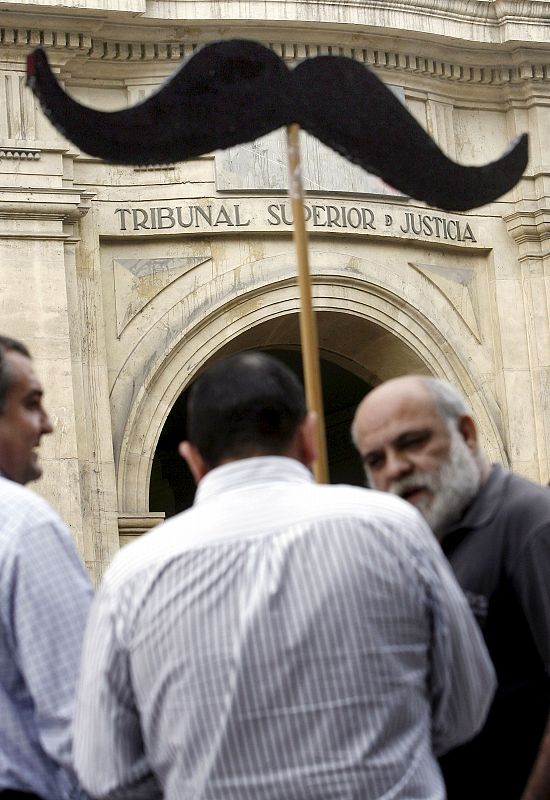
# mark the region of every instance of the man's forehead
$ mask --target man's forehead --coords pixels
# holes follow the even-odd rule
[[[366,397],[358,419],[358,432],[365,442],[375,441],[379,444],[384,444],[409,431],[436,427],[442,423],[432,396],[422,385],[411,381],[393,385],[381,385]]]
[[[12,378],[11,386],[13,390],[23,394],[34,393],[42,395],[43,391],[42,385],[35,373],[31,359],[17,351],[8,351],[5,355],[6,362],[10,371]]]

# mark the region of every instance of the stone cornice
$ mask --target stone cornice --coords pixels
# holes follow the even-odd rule
[[[271,22],[281,19],[303,22],[312,18],[321,25],[326,22],[341,24],[352,23],[357,9],[361,10],[361,25],[376,28],[400,29],[487,43],[501,43],[508,40],[507,34],[514,26],[525,31],[547,24],[550,19],[550,10],[547,0],[297,0],[268,0],[258,4],[255,12],[254,3],[235,0],[130,0],[19,0],[15,3],[0,1],[0,11],[11,13],[68,15],[77,11],[81,15],[92,13],[97,17],[116,19],[122,15],[142,16],[149,19],[181,20],[187,24],[207,20],[219,19],[247,22],[256,19]],[[536,33],[534,38],[520,36],[518,40],[537,41]],[[538,39],[542,44],[547,40],[541,30]],[[513,39],[518,41],[517,30]],[[279,9],[280,13],[271,13]]]
[[[447,60],[390,49],[382,49],[374,47],[355,47],[287,41],[265,41],[269,46],[289,63],[308,57],[330,54],[347,56],[380,70],[420,75],[448,82],[499,86],[529,82],[548,82],[550,78],[550,48],[545,61],[515,63],[511,53],[500,53],[501,63],[461,63],[457,60]],[[0,33],[0,42],[26,52],[32,47],[40,45],[46,48],[51,54],[53,62],[66,62],[67,58],[77,56],[80,63],[86,59],[106,63],[155,63],[168,65],[192,54],[202,43],[198,41],[167,41],[151,42],[103,40],[90,34],[34,29],[15,29],[1,28]],[[460,50],[455,48],[452,55],[459,56]]]
[[[530,264],[534,262],[546,262],[550,254],[550,210],[547,197],[540,200],[542,204],[540,208],[535,208],[532,202],[521,201],[511,212],[503,217],[509,234],[518,246],[517,259],[520,264]]]
[[[17,161],[26,160],[40,160],[41,156],[41,151],[35,148],[19,147],[14,147],[0,146],[0,161],[4,159]]]
[[[91,206],[91,200],[95,193],[86,190],[57,188],[52,190],[36,188],[32,189],[20,189],[11,187],[4,189],[0,187],[0,218],[19,219],[59,219],[73,222],[82,218],[88,211]]]
[[[118,518],[118,525],[119,533],[127,537],[136,537],[147,532],[157,525],[164,521],[165,517],[165,512],[144,512],[135,514],[127,513],[119,513]]]

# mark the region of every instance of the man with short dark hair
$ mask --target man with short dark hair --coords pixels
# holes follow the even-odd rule
[[[52,424],[43,404],[43,389],[35,374],[29,352],[22,342],[0,335],[0,798],[28,800],[67,800],[83,796],[72,768],[72,724],[76,678],[85,623],[92,597],[91,585],[77,554],[69,532],[56,514],[43,500],[22,485],[41,476],[37,450],[42,435],[52,433]]]
[[[550,495],[547,489],[489,464],[480,449],[475,424],[463,399],[451,385],[442,380],[420,376],[406,376],[383,383],[366,396],[356,413],[351,433],[364,464],[371,487],[398,495],[416,507],[433,529],[467,597],[482,630],[497,672],[498,688],[486,725],[476,738],[441,759],[449,800],[548,800],[550,796],[550,726],[544,734],[550,707]]]
[[[308,798],[376,798],[443,800],[444,788],[434,752],[440,753],[472,736],[481,726],[493,689],[492,671],[473,618],[427,525],[403,501],[352,487],[315,485],[307,468],[315,459],[315,416],[306,412],[302,389],[292,372],[265,354],[245,353],[219,362],[198,377],[189,397],[187,440],[180,447],[199,485],[194,506],[123,550],[111,565],[93,608],[86,636],[75,726],[75,760],[83,785],[96,797],[232,800],[304,800]]]

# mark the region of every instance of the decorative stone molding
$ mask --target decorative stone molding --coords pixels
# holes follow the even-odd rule
[[[116,0],[59,0],[22,0],[21,5],[38,9],[46,15],[53,6],[58,12],[65,8],[67,15],[77,4],[80,11],[92,12],[95,24],[125,12],[150,20],[177,20],[188,26],[195,23],[202,28],[206,22],[219,21],[227,31],[227,19],[237,24],[245,21],[248,26],[253,19],[307,24],[320,21],[325,24],[350,24],[361,25],[362,29],[385,28],[389,31],[406,30],[414,34],[432,34],[471,42],[496,45],[521,41],[546,42],[544,29],[550,18],[550,11],[547,0],[422,0],[387,0],[371,4],[362,0],[309,0],[305,3],[295,0],[266,0],[262,3],[235,3],[230,0],[156,0],[154,4]]]
[[[21,47],[27,50],[33,47],[60,48],[74,50],[89,51],[92,45],[91,34],[72,31],[59,31],[22,28],[0,27],[0,45],[7,47]]]
[[[4,159],[25,160],[40,160],[41,154],[41,150],[21,147],[14,148],[4,147],[0,147],[0,160]]]
[[[164,521],[165,517],[165,512],[145,512],[138,514],[126,514],[122,513],[118,515],[118,528],[119,532],[120,546],[124,546]]]
[[[532,210],[516,210],[502,217],[512,238],[523,248],[518,257],[521,262],[524,258],[541,257],[540,245],[550,239],[550,209],[545,207]],[[528,245],[535,245],[534,249]]]
[[[166,164],[162,165],[153,165],[137,166],[133,168],[135,172],[146,172],[167,171],[176,169],[174,164]]]
[[[516,54],[503,49],[498,64],[468,64],[396,50],[332,45],[317,43],[266,41],[264,43],[286,61],[291,62],[320,55],[346,56],[381,70],[424,75],[439,80],[467,84],[502,85],[550,81],[550,63],[531,61],[527,52],[524,61],[515,64]],[[100,61],[155,63],[177,62],[193,53],[205,41],[174,41],[146,42],[103,39],[90,33],[2,27],[0,31],[0,46],[22,48],[26,53],[31,47],[42,46],[49,50],[68,51]],[[485,17],[476,19],[479,25],[491,25],[487,8],[498,7],[506,17],[504,6],[512,13],[513,2],[500,2],[474,4],[485,8]],[[538,24],[547,26],[550,19],[550,3],[527,3],[538,8],[540,19]],[[425,13],[429,2],[413,3],[395,0],[393,5],[408,9],[418,6],[418,13]],[[470,4],[456,0],[455,5],[460,7],[456,13],[466,18],[472,17]],[[521,17],[527,25],[527,13],[522,7],[522,14],[516,8],[514,19]],[[378,33],[376,26],[371,25],[370,39]],[[536,28],[537,20],[529,19],[529,25]],[[323,30],[323,23],[318,24],[319,31]],[[435,7],[431,7],[431,15],[435,14]]]
[[[378,69],[421,74],[441,80],[461,83],[494,85],[519,84],[528,81],[550,81],[550,63],[533,63],[490,65],[468,65],[397,51],[339,46],[285,42],[265,42],[278,56],[291,63],[309,57],[323,55],[346,56]],[[152,62],[176,62],[191,55],[199,46],[198,42],[126,43],[105,41],[93,38],[90,54],[93,58],[104,60]]]
[[[10,188],[0,191],[0,218],[15,219],[60,219],[71,222],[79,220],[87,213],[91,206],[91,199],[95,196],[94,192],[75,189],[63,189],[43,190],[36,188],[31,191],[17,188]]]

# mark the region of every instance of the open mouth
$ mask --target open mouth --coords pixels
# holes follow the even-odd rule
[[[424,497],[428,491],[426,487],[419,486],[417,487],[411,487],[404,490],[400,494],[401,498],[405,500],[410,503],[414,504]]]

